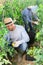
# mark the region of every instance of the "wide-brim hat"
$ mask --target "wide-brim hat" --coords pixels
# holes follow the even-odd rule
[[[30,8],[32,12],[35,13],[38,11],[38,6],[36,5],[32,5],[34,6],[28,6],[29,10]]]
[[[13,23],[11,22],[15,23],[16,21],[15,17],[13,21],[12,18],[5,18],[4,21],[5,24],[9,23]]]

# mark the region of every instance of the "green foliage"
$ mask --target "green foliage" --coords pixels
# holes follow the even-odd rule
[[[43,15],[42,17],[43,11],[43,7],[41,3],[39,6],[39,8],[38,13],[39,11],[38,15],[41,21],[40,20],[39,28],[38,26],[39,31],[36,35],[37,41],[40,41],[40,45],[43,45]]]
[[[14,18],[14,14],[13,7],[10,1],[10,0],[9,1],[7,0],[6,1],[4,4],[4,17],[9,17]]]
[[[3,4],[4,6],[4,7],[2,11],[3,11],[3,17],[10,17],[14,19],[15,18],[16,19],[18,24],[23,24],[22,21],[21,13],[22,9],[23,9],[28,6],[30,5],[34,5],[36,1],[36,0],[31,1],[31,0],[30,1],[26,0],[21,0],[23,1],[20,0],[16,1],[18,0],[13,0],[9,1],[11,0],[5,0],[7,1]],[[3,19],[1,18],[0,18],[1,20]],[[16,4],[15,5],[15,3],[16,3]]]
[[[28,54],[36,58],[35,64],[33,65],[43,65],[43,14],[42,16],[43,12],[43,5],[41,4],[39,4],[38,15],[40,20],[39,24],[37,28],[38,32],[36,34],[36,38],[39,43],[40,48],[39,46],[38,48],[36,47],[30,48],[27,53]],[[40,1],[41,3],[41,0]],[[43,2],[42,1],[42,3],[43,3]],[[38,43],[37,42],[37,44],[38,44]]]
[[[35,65],[39,64],[37,65],[43,65],[43,48],[41,48],[40,50],[39,48],[37,55],[36,54],[37,61],[36,59]]]
[[[2,39],[3,41],[3,42],[0,43],[0,63],[1,65],[5,64],[5,65],[9,63],[10,64],[12,63],[8,60],[6,50],[5,52],[5,48],[7,50],[5,47],[5,46],[4,42],[6,42],[1,38],[0,42]],[[4,57],[5,57],[5,58],[4,59]]]
[[[0,21],[2,21],[3,13],[3,9],[4,7],[1,3],[0,6]]]
[[[1,65],[4,64],[5,64],[5,65],[9,63],[10,64],[12,63],[8,60],[7,53],[8,52],[10,53],[8,54],[12,57],[13,57],[15,52],[14,48],[8,46],[8,42],[6,40],[5,42],[4,36],[7,32],[7,29],[6,29],[4,24],[1,22],[0,23],[0,63]],[[4,57],[5,57],[5,58],[4,59]]]
[[[21,15],[21,13],[22,9],[23,9],[28,6],[31,5],[35,5],[36,3],[39,7],[38,11],[38,15],[41,21],[40,21],[38,26],[37,27],[38,32],[39,31],[36,35],[37,42],[38,40],[40,43],[40,47],[39,48],[33,47],[35,48],[30,48],[27,53],[28,54],[33,56],[37,59],[35,63],[35,65],[43,65],[43,7],[42,3],[43,5],[43,0],[36,0],[38,1],[35,0],[31,1],[33,0],[28,1],[30,0],[6,0],[6,2],[2,5],[0,5],[0,64],[2,65],[3,64],[7,65],[6,64],[10,63],[7,56],[7,52],[9,52],[10,56],[13,57],[15,53],[15,49],[13,47],[9,47],[8,44],[8,42],[4,40],[6,39],[3,38],[6,33],[8,32],[3,22],[2,22],[4,17],[11,17],[13,20],[14,18],[18,21],[15,23],[22,25],[23,25],[23,24],[22,20],[23,22]],[[7,58],[4,58],[5,57]]]
[[[36,4],[38,5],[43,4],[43,0],[36,0]]]
[[[12,63],[8,60],[3,58],[3,56],[0,56],[0,65],[4,65],[3,64],[5,65],[10,64]],[[2,54],[1,53],[1,55],[2,55]]]
[[[37,46],[35,49],[35,47],[31,49],[31,47],[28,51],[27,54],[28,54],[36,58],[35,64],[33,65],[43,65],[43,28],[40,28],[39,32],[36,34],[37,41],[39,41],[40,45],[39,46],[41,47],[37,48]],[[37,44],[38,44],[38,43],[37,42]]]
[[[37,65],[37,64],[39,65],[43,65],[43,48],[39,48],[33,47],[34,48],[30,48],[27,53],[28,54],[33,57],[36,58],[36,61],[33,61],[36,63],[33,65]]]

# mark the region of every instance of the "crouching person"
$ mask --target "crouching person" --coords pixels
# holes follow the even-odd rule
[[[33,30],[33,25],[32,24],[38,25],[38,21],[40,21],[37,15],[37,11],[38,7],[37,5],[33,6],[29,6],[23,10],[21,12],[22,18],[25,25],[25,28],[28,33],[28,29],[30,26],[30,30]]]
[[[33,46],[34,40],[35,42],[36,30],[35,32],[33,24],[38,25],[38,21],[40,21],[37,15],[37,12],[38,6],[36,5],[32,6],[29,6],[21,11],[22,18],[25,26],[25,30],[26,30],[29,36],[30,40],[29,43],[31,44],[28,44],[29,48],[32,44]]]
[[[28,47],[27,42],[29,42],[30,39],[23,26],[19,25],[15,25],[12,19],[10,18],[6,18],[5,17],[4,22],[6,26],[9,31],[6,37],[8,39],[11,39],[12,41],[12,43],[10,44],[8,44],[15,48],[15,50],[17,50],[19,54],[19,55],[23,55],[25,51],[26,51]],[[9,41],[10,41],[11,40],[9,40]]]

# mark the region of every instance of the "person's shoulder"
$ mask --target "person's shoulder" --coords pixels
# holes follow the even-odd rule
[[[17,25],[15,26],[21,29],[22,27],[22,29],[25,28],[21,25]]]
[[[26,8],[22,11],[26,11],[28,9]]]
[[[22,14],[27,12],[27,8],[26,8],[21,11]]]
[[[16,27],[24,27],[21,25],[17,25],[16,23]]]

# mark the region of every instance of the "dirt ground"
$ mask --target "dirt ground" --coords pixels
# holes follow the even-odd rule
[[[15,62],[11,65],[27,65],[31,64],[29,65],[34,65],[34,61],[29,61],[25,60],[25,54],[23,57],[19,62],[18,59],[17,54],[15,60],[13,57],[12,61]],[[17,64],[15,64],[15,63],[16,63]]]
[[[19,65],[28,65],[29,64],[34,65],[34,62],[32,61],[26,61],[25,59],[25,55],[24,55],[22,60],[21,63],[16,64]]]

